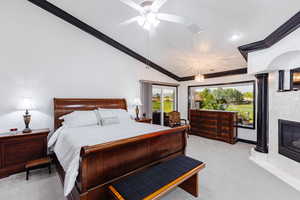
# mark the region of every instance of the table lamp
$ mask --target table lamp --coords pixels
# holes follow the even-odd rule
[[[30,98],[24,98],[21,106],[24,111],[25,109],[25,115],[23,115],[25,126],[25,130],[24,128],[23,133],[28,133],[32,131],[29,127],[29,126],[31,119],[31,115],[29,114],[29,110],[35,109],[34,108],[34,104],[33,106],[32,99]]]
[[[136,120],[139,120],[139,106],[143,106],[142,105],[140,98],[135,98],[133,104],[134,105],[136,106],[136,110],[135,108],[136,114]]]

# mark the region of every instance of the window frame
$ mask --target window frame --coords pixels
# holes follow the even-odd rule
[[[255,130],[256,128],[256,82],[255,80],[252,80],[248,81],[233,82],[221,83],[212,84],[196,85],[192,85],[188,86],[188,118],[190,117],[189,114],[190,109],[191,105],[191,88],[201,87],[202,88],[208,87],[221,86],[226,86],[240,84],[248,83],[253,84],[253,94],[254,98],[253,105],[253,126],[244,126],[240,124],[237,125],[238,128],[248,129]]]
[[[154,86],[158,86],[159,88],[159,86],[164,87],[171,87],[176,88],[175,92],[176,94],[175,93],[176,102],[175,107],[176,107],[175,111],[178,111],[178,96],[179,98],[178,93],[178,85],[170,85],[164,84],[154,83],[153,82],[152,87]]]

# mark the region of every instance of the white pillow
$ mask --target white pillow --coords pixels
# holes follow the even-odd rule
[[[109,121],[110,125],[111,123],[110,122],[117,123],[127,122],[132,120],[129,113],[126,110],[122,109],[107,109],[99,108],[98,111],[100,120],[102,125],[104,125],[105,123],[103,124],[103,119]]]
[[[103,126],[115,124],[119,124],[120,122],[120,121],[117,115],[114,111],[115,110],[105,109],[98,109],[98,111],[100,123]]]
[[[121,122],[124,122],[132,120],[130,115],[126,110],[122,109],[116,109],[114,110]]]
[[[78,127],[89,126],[98,125],[98,121],[96,109],[92,111],[75,111],[69,114],[63,116],[58,119],[64,120],[63,124],[68,127],[73,127],[71,128]]]

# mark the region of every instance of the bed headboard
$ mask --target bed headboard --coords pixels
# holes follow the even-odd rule
[[[99,108],[123,109],[127,110],[127,108],[126,99],[92,99],[68,98],[69,99],[63,98],[54,98],[54,126],[55,130],[59,128],[62,124],[63,121],[58,119],[62,116],[70,113],[74,111],[87,110],[93,110]]]

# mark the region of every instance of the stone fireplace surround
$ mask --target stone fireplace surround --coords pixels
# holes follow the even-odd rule
[[[300,91],[278,92],[279,86],[278,75],[278,71],[285,70],[286,76],[287,79],[289,76],[289,70],[300,67],[300,11],[298,13],[282,25],[267,37],[265,39],[240,47],[240,50],[245,53],[248,59],[248,74],[256,75],[266,73],[268,74],[268,81],[267,87],[261,87],[267,90],[268,100],[263,102],[266,98],[257,99],[264,103],[260,107],[262,108],[267,105],[267,113],[262,109],[258,111],[265,120],[261,122],[261,127],[257,126],[258,148],[252,149],[250,159],[260,166],[267,170],[284,181],[300,191],[300,163],[279,153],[279,139],[278,120],[282,119],[290,121],[300,122]],[[290,90],[289,80],[285,80],[283,86],[282,90]],[[261,97],[264,97],[263,92],[261,90]],[[265,150],[263,152],[258,150]]]
[[[284,181],[296,189],[300,191],[300,163],[283,155],[279,153],[279,131],[278,120],[283,119],[289,121],[300,122],[300,110],[297,108],[300,108],[300,91],[282,92],[278,92],[278,86],[279,82],[278,77],[278,71],[269,73],[268,83],[269,91],[269,101],[268,134],[268,153],[261,153],[253,149],[252,148],[251,153],[250,160],[251,160],[271,173]]]

